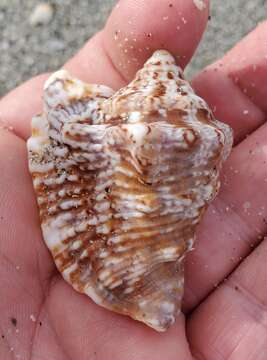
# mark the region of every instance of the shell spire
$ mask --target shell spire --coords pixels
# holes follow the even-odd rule
[[[193,248],[195,231],[209,203],[219,190],[219,171],[232,146],[232,131],[228,126],[215,120],[205,101],[197,96],[168,52],[162,50],[154,53],[130,84],[116,92],[102,85],[89,85],[73,78],[65,71],[56,72],[45,85],[44,106],[43,114],[34,118],[32,122],[32,136],[28,141],[29,165],[37,198],[44,240],[51,252],[57,267],[66,281],[78,291],[87,295],[99,305],[138,320],[159,331],[164,331],[174,322],[180,311],[184,285],[184,260],[186,252]]]

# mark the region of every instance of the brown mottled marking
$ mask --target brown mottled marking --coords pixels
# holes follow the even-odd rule
[[[194,146],[199,138],[193,129],[191,128],[192,129],[187,129],[184,133],[183,135],[184,139],[189,147],[190,147]]]
[[[210,113],[208,109],[201,108],[197,110],[197,116],[198,120],[205,124],[210,124],[212,119]]]
[[[157,98],[155,97],[163,97],[166,93],[166,86],[164,84],[160,83],[159,82],[154,90],[153,95],[153,97]]]
[[[177,109],[175,110],[167,111],[167,118],[169,123],[181,127],[186,128],[184,129],[188,128],[188,124],[183,118],[188,115],[187,111],[181,109]]]
[[[37,137],[42,135],[42,134],[38,128],[36,128],[32,127],[32,136]]]
[[[72,79],[66,79],[63,81],[64,80],[59,81],[62,83],[63,87],[66,92],[68,91],[69,87],[72,87],[75,83],[76,82]]]

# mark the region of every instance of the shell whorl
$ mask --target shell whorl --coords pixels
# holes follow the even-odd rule
[[[147,62],[129,85],[116,92],[104,86],[85,84],[62,70],[54,74],[46,83],[44,93],[44,109],[42,114],[32,119],[32,136],[28,141],[29,165],[37,198],[44,240],[51,252],[57,267],[67,281],[78,291],[86,294],[98,304],[141,321],[159,331],[163,331],[174,322],[180,310],[184,284],[183,267],[184,255],[193,247],[195,230],[210,201],[215,197],[219,187],[219,171],[232,146],[232,132],[228,126],[215,120],[206,103],[195,94],[189,84],[183,79],[182,70],[176,65],[173,57],[167,51],[157,51]]]

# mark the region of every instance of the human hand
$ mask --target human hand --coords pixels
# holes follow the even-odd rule
[[[87,297],[75,292],[60,276],[42,239],[36,203],[27,163],[26,139],[30,136],[30,118],[41,109],[41,97],[43,84],[48,75],[41,75],[14,90],[0,101],[0,120],[4,126],[0,130],[0,225],[0,279],[2,294],[0,298],[0,359],[47,359],[51,360],[80,359],[115,360],[168,359],[246,359],[265,360],[267,351],[266,321],[267,285],[265,281],[266,275],[267,243],[263,238],[267,225],[267,206],[264,199],[267,191],[266,149],[265,140],[267,130],[265,120],[267,87],[262,84],[267,75],[266,45],[267,23],[264,23],[221,60],[205,70],[192,82],[198,93],[208,101],[218,119],[228,123],[234,128],[236,145],[224,168],[222,176],[222,188],[218,197],[211,205],[198,231],[195,251],[189,254],[186,265],[184,309],[186,316],[180,315],[175,325],[165,333],[159,334],[140,323],[106,310],[96,305]],[[72,74],[91,83],[102,83],[116,89],[128,82],[154,50],[163,48],[176,55],[179,65],[184,67],[191,57],[205,27],[208,15],[208,8],[201,11],[189,0],[162,1],[158,0],[123,0],[115,9],[103,31],[90,40],[81,52],[65,65]],[[213,286],[223,282],[218,289]]]

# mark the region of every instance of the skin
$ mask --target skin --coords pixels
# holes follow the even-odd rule
[[[45,359],[62,360],[71,359],[108,360],[173,359],[224,360],[265,360],[267,351],[267,266],[267,243],[264,237],[267,227],[267,182],[266,111],[267,83],[263,81],[267,76],[267,23],[262,23],[223,58],[200,73],[193,81],[193,85],[200,96],[204,97],[214,111],[216,117],[232,126],[235,134],[235,147],[222,172],[222,187],[219,195],[210,207],[198,229],[195,250],[187,256],[184,307],[185,315],[179,316],[175,325],[166,332],[160,334],[145,326],[126,317],[112,313],[96,305],[87,297],[76,293],[58,274],[42,239],[32,182],[27,166],[26,140],[30,135],[31,116],[42,109],[41,98],[43,84],[48,75],[41,75],[20,86],[0,100],[0,227],[0,281],[1,285],[0,308],[0,359]],[[64,66],[73,74],[90,83],[102,83],[117,89],[129,81],[137,70],[155,49],[164,48],[177,56],[177,62],[183,67],[188,63],[204,31],[208,16],[208,2],[202,12],[191,1],[185,0],[164,1],[160,0],[123,0],[115,8],[104,29],[87,43],[83,49]],[[115,41],[114,34],[119,30],[119,39]],[[127,44],[119,48],[119,42]]]

